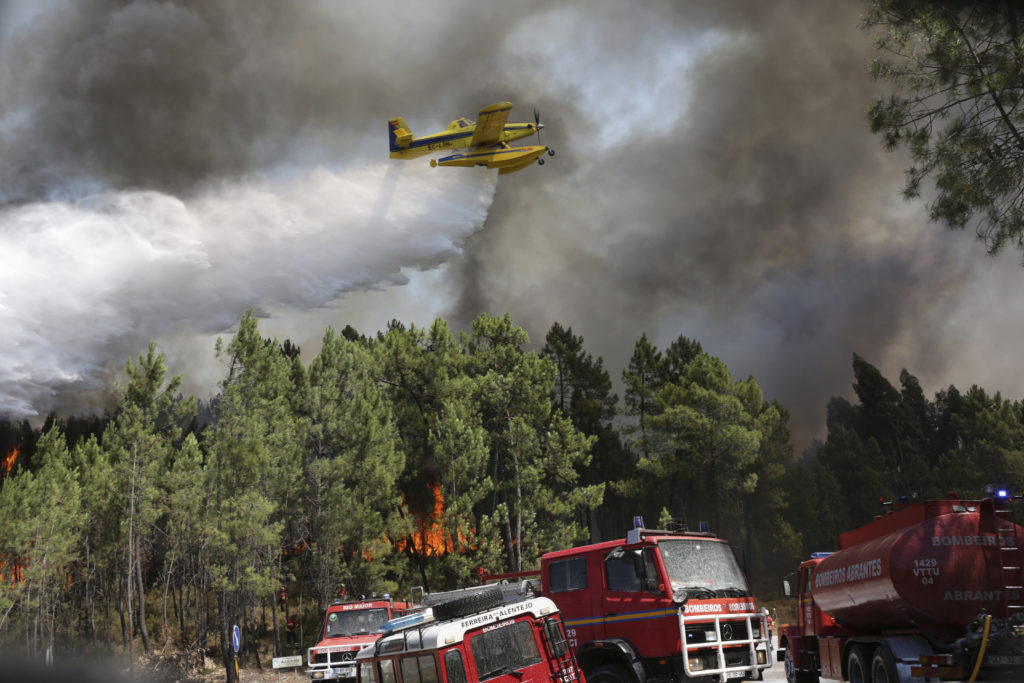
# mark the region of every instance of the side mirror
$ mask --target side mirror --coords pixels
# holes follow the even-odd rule
[[[783,591],[785,596],[790,597],[792,596],[792,592],[791,585],[788,579],[783,579]]]

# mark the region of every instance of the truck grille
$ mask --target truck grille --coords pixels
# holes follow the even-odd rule
[[[757,676],[757,671],[771,666],[770,646],[765,629],[766,620],[763,613],[750,613],[713,616],[703,614],[690,616],[680,609],[679,617],[682,639],[684,677],[712,677],[703,680],[720,680],[737,676]]]
[[[359,650],[351,650],[353,651],[337,652],[328,653],[326,652],[317,652],[312,658],[312,664],[337,664],[337,663],[353,661]]]
[[[688,644],[695,645],[717,642],[718,638],[714,623],[698,623],[686,625],[686,639]],[[746,620],[739,621],[724,621],[720,623],[721,637],[723,642],[749,639]]]

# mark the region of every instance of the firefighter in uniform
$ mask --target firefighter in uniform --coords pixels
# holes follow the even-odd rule
[[[287,640],[287,644],[297,647],[298,645],[298,635],[297,631],[298,627],[298,620],[296,614],[291,614],[288,618],[286,624]]]

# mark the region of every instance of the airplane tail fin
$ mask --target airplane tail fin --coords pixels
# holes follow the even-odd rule
[[[389,121],[389,139],[391,152],[400,152],[407,149],[413,137],[403,118],[397,117]]]

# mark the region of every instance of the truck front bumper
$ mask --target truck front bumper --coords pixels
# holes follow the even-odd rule
[[[356,676],[356,664],[354,663],[339,664],[329,667],[308,669],[307,673],[311,681],[332,680],[355,680]]]

